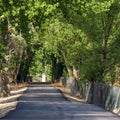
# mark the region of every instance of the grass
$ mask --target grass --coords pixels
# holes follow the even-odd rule
[[[18,90],[22,88],[26,87],[30,84],[26,83],[16,83],[18,84],[14,84],[10,85],[10,90]]]

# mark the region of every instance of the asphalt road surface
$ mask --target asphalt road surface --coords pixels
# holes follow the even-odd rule
[[[19,102],[16,108],[16,110],[9,112],[8,115],[3,118],[0,119],[3,120],[120,120],[120,117],[116,116],[116,115],[101,108],[94,105],[84,103],[72,102],[67,100],[59,90],[53,87],[49,87],[35,86],[37,87],[32,86],[27,89],[27,91],[19,98]]]

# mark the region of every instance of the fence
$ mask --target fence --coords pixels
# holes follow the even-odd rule
[[[75,94],[79,92],[80,96],[85,99],[86,99],[87,102],[92,103],[99,106],[104,107],[104,108],[120,115],[120,87],[113,86],[109,86],[101,83],[94,83],[92,90],[91,92],[91,87],[90,83],[81,83],[79,84],[79,88],[78,90],[78,86],[77,84],[79,83],[75,83],[78,81],[76,81],[72,78],[68,78],[67,81],[66,86],[70,88],[72,93],[75,95]]]
[[[116,113],[120,114],[120,87],[112,86],[110,86],[98,83],[95,83],[94,86],[93,101],[94,104],[101,106],[107,109],[108,110],[112,111]]]

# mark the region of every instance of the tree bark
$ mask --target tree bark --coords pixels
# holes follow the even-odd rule
[[[67,63],[67,59],[66,55],[64,51],[61,51],[64,59],[66,68],[67,68],[68,74],[69,76],[73,76],[73,72],[71,68],[69,67]]]
[[[2,61],[2,69],[0,73],[1,79],[0,77],[1,81],[1,92],[0,90],[2,97],[10,96],[9,95],[10,91],[9,86],[9,71],[8,67],[9,63],[9,59],[7,55],[5,55]],[[10,45],[9,47],[10,42],[9,29],[10,31],[9,26],[10,28],[10,22],[8,18],[3,22],[2,30],[3,32],[2,37],[3,41],[2,41],[4,44],[6,48],[6,52],[9,56]]]
[[[73,66],[73,75],[76,80],[80,79],[79,78],[79,74],[78,71],[74,65]]]

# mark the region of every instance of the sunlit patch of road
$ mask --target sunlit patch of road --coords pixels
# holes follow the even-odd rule
[[[44,86],[44,87],[38,85],[35,87],[36,86],[32,87],[32,86],[28,88],[26,92],[19,98],[18,104],[16,108],[16,110],[12,111],[5,117],[0,120],[10,120],[8,119],[15,120],[23,120],[21,119],[30,120],[120,120],[120,117],[116,116],[116,115],[101,108],[94,105],[83,103],[78,102],[74,102],[68,101],[58,89],[53,87]]]

